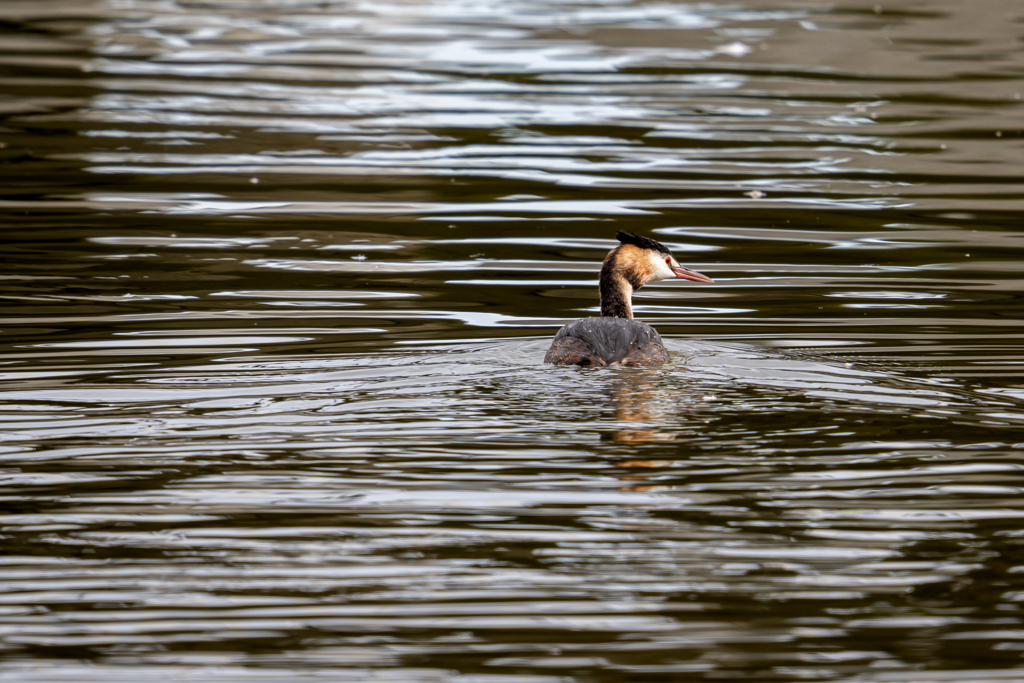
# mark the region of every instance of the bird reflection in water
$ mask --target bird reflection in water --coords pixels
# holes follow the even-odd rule
[[[604,437],[623,446],[682,441],[699,437],[698,429],[692,425],[692,418],[708,409],[709,396],[705,388],[697,385],[689,386],[680,382],[676,375],[670,383],[663,368],[650,367],[625,370],[620,372],[611,388],[612,404],[618,424],[616,429]],[[675,460],[643,460],[637,459],[615,462],[615,466],[627,469],[644,468],[659,469],[679,465]],[[624,488],[636,491],[665,490],[673,487],[661,485],[635,485]],[[647,481],[648,475],[633,474],[619,477],[625,481]],[[677,429],[671,425],[681,425]]]

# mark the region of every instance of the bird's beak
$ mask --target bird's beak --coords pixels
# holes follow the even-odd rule
[[[690,270],[680,266],[673,266],[671,269],[677,278],[685,279],[696,282],[707,283],[715,283],[711,278],[692,270]]]

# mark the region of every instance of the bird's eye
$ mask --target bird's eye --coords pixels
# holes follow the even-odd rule
[[[670,268],[672,265],[672,263],[671,258],[667,258],[666,257],[665,262]]]

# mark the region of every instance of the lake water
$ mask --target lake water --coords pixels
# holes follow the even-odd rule
[[[1024,8],[1018,0],[774,1],[687,4],[634,0],[352,2],[334,0],[11,0],[0,5],[0,619],[0,681],[122,682],[378,681],[408,683],[603,683],[825,681],[857,683],[1005,682],[1024,679],[1024,224]],[[717,284],[662,282],[636,294],[636,315],[659,329],[674,356],[667,367],[586,369],[542,365],[549,339],[565,321],[597,313],[597,272],[619,229],[655,237]]]

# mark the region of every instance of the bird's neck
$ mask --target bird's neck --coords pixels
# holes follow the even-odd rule
[[[633,319],[631,303],[633,288],[625,278],[619,276],[606,278],[602,277],[600,283],[600,293],[601,313],[602,317],[615,317]]]
[[[646,280],[639,271],[628,259],[624,262],[619,253],[620,249],[612,250],[604,261],[600,275],[599,288],[602,317],[633,318],[631,300],[633,292],[643,286]]]

